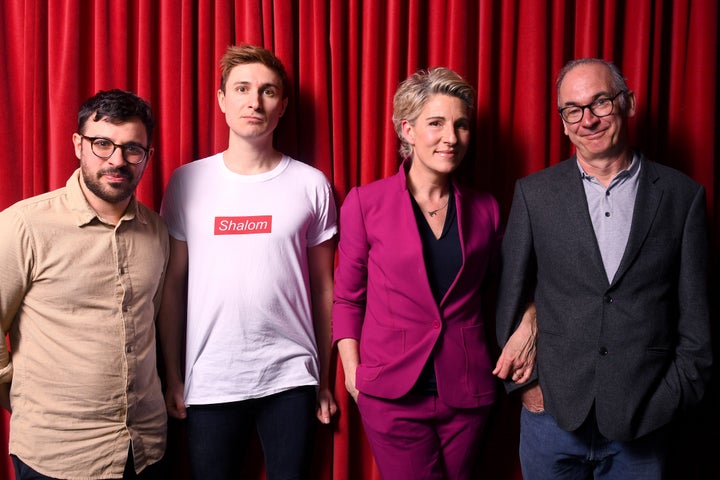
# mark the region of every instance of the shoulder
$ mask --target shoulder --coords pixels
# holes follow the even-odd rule
[[[300,176],[304,181],[316,184],[329,185],[327,178],[323,172],[317,168],[313,166],[288,156],[285,156],[288,162],[287,171],[292,173],[295,176]]]
[[[363,217],[384,218],[393,218],[397,219],[401,197],[408,195],[403,182],[398,179],[397,175],[374,181],[370,183],[354,187],[350,190],[342,203],[341,209],[344,216],[355,215],[359,215]]]
[[[689,192],[696,192],[704,187],[686,174],[674,168],[654,162],[644,157],[642,161],[641,174],[643,176],[653,183],[659,183],[666,186]]]
[[[10,206],[0,213],[0,219],[6,219],[12,217],[26,217],[45,212],[54,209],[59,203],[63,202],[66,196],[66,186],[58,189],[38,195],[21,200]]]
[[[520,179],[518,183],[522,184],[525,186],[537,186],[545,184],[549,182],[554,182],[562,178],[573,177],[580,178],[580,172],[578,168],[576,159],[574,156],[556,164],[530,174]]]
[[[222,153],[218,153],[211,156],[195,160],[191,162],[182,165],[176,168],[173,173],[172,177],[181,177],[189,175],[195,175],[201,172],[212,168],[222,161]]]
[[[160,230],[165,229],[165,224],[161,216],[156,211],[145,205],[139,201],[137,201],[137,210],[140,217],[143,221],[153,225]]]
[[[371,198],[384,195],[391,193],[401,193],[407,190],[404,179],[404,173],[400,171],[400,173],[356,187],[358,195],[365,198]]]

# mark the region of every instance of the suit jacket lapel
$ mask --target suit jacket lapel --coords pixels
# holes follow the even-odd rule
[[[597,275],[609,284],[589,212],[586,195],[576,157],[574,156],[566,161],[562,171],[564,179],[557,183],[559,196],[558,200],[564,204],[567,222],[567,234],[579,237],[579,244],[587,247],[586,256]]]
[[[641,168],[637,194],[633,213],[632,224],[627,244],[621,261],[612,283],[617,283],[633,262],[646,238],[655,219],[663,192],[656,184],[659,176],[652,163],[641,157]]]

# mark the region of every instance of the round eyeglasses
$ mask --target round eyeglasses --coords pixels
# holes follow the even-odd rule
[[[138,164],[143,162],[147,157],[149,153],[149,148],[142,147],[141,145],[132,143],[126,144],[117,144],[106,138],[102,137],[91,137],[79,134],[84,139],[89,141],[93,154],[102,159],[107,159],[111,157],[117,148],[120,148],[125,161],[132,164]]]
[[[603,117],[611,115],[614,109],[614,100],[620,95],[626,93],[625,91],[621,91],[612,97],[602,97],[598,98],[591,103],[584,105],[571,105],[558,109],[561,116],[564,121],[569,124],[574,124],[580,122],[583,118],[585,109],[589,109],[592,114],[597,117]]]

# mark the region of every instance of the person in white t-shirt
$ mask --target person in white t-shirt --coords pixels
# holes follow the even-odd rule
[[[330,321],[337,212],[331,186],[321,171],[282,154],[273,147],[273,133],[288,104],[288,78],[281,61],[271,52],[255,45],[230,46],[221,61],[222,79],[216,98],[229,126],[228,150],[183,166],[173,173],[160,209],[170,231],[171,250],[159,322],[159,335],[166,366],[166,405],[170,416],[187,420],[189,455],[193,478],[218,480],[239,478],[252,429],[256,428],[264,450],[267,478],[307,478],[313,436],[314,416],[326,425],[337,410],[329,385]]]

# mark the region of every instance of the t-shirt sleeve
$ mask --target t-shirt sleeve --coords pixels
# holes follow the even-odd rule
[[[315,199],[315,220],[308,230],[307,237],[307,242],[309,247],[314,247],[331,238],[337,233],[337,209],[332,189],[329,183],[323,178],[324,182],[316,188]]]
[[[185,224],[184,220],[182,198],[183,200],[182,174],[176,170],[171,177],[164,195],[161,206],[160,213],[166,224],[169,234],[175,239],[182,241],[187,241]]]

